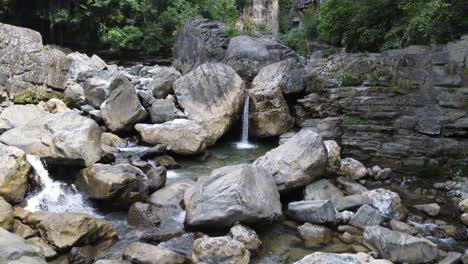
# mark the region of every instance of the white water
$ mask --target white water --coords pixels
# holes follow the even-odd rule
[[[249,135],[249,117],[250,99],[249,94],[246,90],[245,95],[245,99],[243,115],[242,124],[242,137],[240,142],[236,143],[236,147],[239,149],[248,149],[255,148],[256,146],[252,144],[250,144],[248,139]]]
[[[38,211],[77,213],[81,213],[98,216],[95,211],[88,203],[81,193],[79,193],[74,185],[68,185],[51,179],[46,168],[38,156],[31,155],[27,155],[27,160],[32,166],[37,177],[41,180],[42,189],[27,200],[27,206],[25,209],[33,212]]]

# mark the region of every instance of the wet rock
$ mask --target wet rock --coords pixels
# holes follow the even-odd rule
[[[15,146],[30,154],[37,155],[51,162],[62,164],[76,164],[88,166],[93,164],[101,158],[101,131],[98,125],[92,120],[82,116],[73,111],[63,113],[53,114],[42,120],[33,121],[26,125],[12,129],[4,133],[0,137],[0,141],[6,145]]]
[[[311,201],[305,201],[293,202],[288,204],[287,215],[293,219],[302,222],[307,222],[315,224],[335,223],[337,219],[337,215],[334,207],[331,201],[327,200],[313,200]]]
[[[24,221],[24,223],[39,231],[41,237],[51,245],[58,251],[63,251],[70,250],[72,247],[80,245],[92,245],[108,243],[110,246],[117,238],[117,233],[113,226],[106,221],[82,214],[43,212],[34,212],[36,213],[29,214]]]
[[[104,152],[110,153],[114,152],[118,152],[118,149],[121,148],[126,147],[128,143],[127,141],[114,134],[110,133],[102,133],[101,138],[101,145]]]
[[[236,119],[243,101],[244,89],[244,83],[231,67],[223,64],[203,64],[192,71],[175,82],[174,87],[177,98],[180,105],[185,111],[189,119],[194,121],[204,128],[208,135],[207,146],[212,145],[222,136],[227,132]]]
[[[193,263],[216,264],[248,264],[250,260],[250,254],[248,250],[244,245],[244,244],[227,236],[223,237],[210,237],[206,236],[195,240],[193,245],[192,260]]]
[[[424,238],[419,238],[406,234],[398,232],[382,227],[376,226],[371,227],[366,227],[363,238],[364,240],[364,244],[369,246],[377,250],[380,256],[391,261],[396,262],[423,263],[429,262],[438,258],[438,246]]]
[[[350,209],[354,209],[360,207],[365,203],[363,195],[357,194],[356,195],[352,195],[339,197],[339,198],[334,201],[335,208],[339,211],[347,210]]]
[[[175,153],[183,155],[192,155],[201,153],[205,151],[207,146],[208,135],[204,129],[194,121],[183,119],[178,119],[162,124],[149,125],[143,124],[138,124],[134,127],[142,137],[143,141],[149,144],[163,144],[167,145],[169,150]]]
[[[12,263],[12,261],[18,260],[23,257],[36,257],[43,262],[38,261],[35,263],[46,263],[41,248],[31,243],[26,241],[18,235],[11,233],[0,227],[0,260],[8,261],[8,263]],[[27,262],[20,262],[18,261],[17,264],[25,263]]]
[[[334,204],[344,196],[341,190],[339,189],[328,180],[327,179],[323,179],[312,183],[306,186],[304,190],[304,200],[331,200]]]
[[[436,216],[439,214],[440,210],[440,206],[436,203],[429,203],[431,204],[427,204],[417,205],[413,206],[413,208],[422,212],[430,216]]]
[[[148,110],[153,124],[161,124],[175,119],[177,110],[173,101],[168,99],[158,99],[153,102]]]
[[[13,207],[0,196],[0,228],[2,228],[6,230],[10,230],[13,226],[13,218],[14,220],[13,213]]]
[[[291,115],[286,101],[278,87],[265,85],[255,87],[249,90],[249,96],[252,103],[250,114],[251,124],[250,124],[254,134],[258,137],[264,138],[278,136],[288,131],[293,127],[294,119]]]
[[[230,229],[230,230],[229,234],[232,238],[233,239],[240,242],[244,244],[245,248],[249,250],[254,251],[258,250],[262,244],[262,243],[257,234],[254,230],[246,226],[239,224],[234,226]]]
[[[367,205],[363,205],[350,220],[349,224],[360,228],[363,229],[368,226],[377,226],[383,223],[384,219],[383,215],[376,209],[372,207]]]
[[[337,180],[338,183],[344,187],[344,190],[346,194],[351,195],[359,195],[363,193],[368,191],[368,189],[362,185],[348,178],[342,177],[338,177]]]
[[[328,228],[324,226],[309,224],[311,223],[305,223],[304,225],[300,226],[297,228],[301,236],[306,242],[310,243],[310,242],[315,245],[325,244],[329,243],[332,239],[333,231]]]
[[[361,163],[358,161],[351,158],[348,158],[341,160],[340,171],[341,174],[350,178],[354,180],[359,180],[363,178],[367,175],[367,170],[365,166]]]
[[[160,166],[158,167],[154,167],[147,171],[145,171],[146,175],[147,175],[149,188],[149,193],[152,193],[164,187],[166,183],[167,175],[167,169],[164,167]]]
[[[127,208],[135,202],[144,200],[148,194],[148,178],[140,169],[128,164],[108,165],[100,164],[96,164],[88,168],[82,170],[80,180],[89,196],[92,199],[109,203],[114,206]]]
[[[148,70],[148,74],[153,78],[152,82],[148,85],[147,90],[152,92],[152,95],[157,99],[162,99],[166,98],[169,94],[173,93],[173,83],[182,76],[175,68],[171,67],[162,67],[156,65],[156,66]]]
[[[396,231],[412,235],[416,235],[418,232],[418,230],[413,226],[403,222],[396,220],[392,220],[389,222],[390,228],[394,231]]]
[[[379,189],[372,190],[363,194],[366,204],[372,205],[372,206],[380,211],[385,218],[390,220],[393,219],[400,220],[403,216],[403,208],[400,197],[397,193],[381,188]]]
[[[174,45],[174,64],[176,68],[180,70],[182,74],[186,74],[200,65],[209,62],[220,62],[224,57],[229,41],[227,34],[228,29],[224,24],[217,22],[212,22],[206,19],[191,19],[182,28],[179,33],[176,41]]]
[[[39,247],[42,251],[46,259],[50,259],[56,257],[58,254],[53,247],[48,244],[44,239],[37,237],[33,237],[28,239],[27,240],[27,241]]]
[[[157,157],[153,158],[157,165],[162,166],[169,170],[174,169],[180,168],[180,166],[174,158],[168,155],[164,155]]]
[[[284,191],[304,186],[317,179],[324,176],[327,162],[327,153],[321,137],[313,131],[304,130],[298,133],[285,143],[274,149],[268,152],[263,156],[257,159],[253,164],[265,168],[274,178],[279,191]]]
[[[14,128],[19,127],[26,125],[32,121],[45,117],[49,115],[49,113],[40,108],[35,105],[13,105],[6,108],[1,112],[0,117],[0,131],[6,131]]]
[[[324,143],[327,150],[328,156],[327,172],[330,174],[336,173],[339,169],[341,164],[341,158],[340,153],[341,155],[341,149],[337,142],[333,140],[325,140]]]
[[[145,203],[137,202],[130,207],[128,214],[128,224],[138,227],[145,228],[153,228],[158,227],[161,222],[160,218],[157,214],[157,207]]]
[[[140,103],[135,90],[129,79],[123,76],[119,76],[112,81],[109,88],[109,97],[105,102],[102,108],[102,115],[107,127],[112,131],[117,132],[131,129],[136,123],[146,118],[148,114]]]
[[[3,197],[7,201],[11,203],[20,203],[24,198],[28,188],[28,176],[31,170],[31,165],[27,162],[25,153],[21,150],[15,147],[9,147],[0,143],[0,197]],[[4,204],[4,210],[6,210],[6,208]]]
[[[262,68],[257,75],[253,81],[252,84],[253,89],[260,86],[269,85],[279,88],[283,94],[295,94],[299,93],[304,89],[303,80],[303,72],[302,68],[299,64],[296,59],[288,59],[275,63],[271,64]]]
[[[273,63],[282,61],[290,58],[293,59],[297,59],[297,54],[290,48],[282,44],[272,36],[267,35],[263,35],[258,37],[240,36],[235,37],[230,40],[223,62],[230,66],[244,79],[248,81],[252,80],[260,71],[264,67]]]
[[[29,226],[24,224],[20,221],[15,219],[13,222],[13,229],[12,229],[14,233],[19,235],[25,239],[27,239],[37,235],[35,230],[34,230],[30,227]]]
[[[220,168],[213,171],[209,177],[203,177],[199,178],[195,186],[186,191],[184,200],[187,212],[185,222],[190,226],[215,227],[229,227],[238,222],[248,224],[275,220],[282,214],[279,194],[272,177],[262,168],[247,164],[239,164],[241,165],[229,166]]]
[[[293,264],[391,264],[391,262],[386,260],[377,260],[373,258],[369,255],[365,253],[349,254],[343,254],[325,253],[318,252],[311,254],[296,262]]]
[[[176,182],[165,187],[153,193],[146,201],[154,205],[166,207],[174,207],[179,208],[181,203],[183,203],[185,191],[195,185],[194,181],[189,179],[185,179]]]
[[[185,257],[173,251],[161,247],[143,243],[137,242],[133,242],[123,250],[122,259],[130,261],[133,263],[158,264],[181,264],[185,263]]]

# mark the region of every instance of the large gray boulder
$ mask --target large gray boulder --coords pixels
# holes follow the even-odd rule
[[[175,81],[181,77],[181,74],[175,68],[171,67],[167,67],[155,66],[147,71],[149,75],[153,78],[152,82],[146,87],[148,91],[152,92],[153,96],[158,99],[163,99],[173,92],[173,85]]]
[[[387,260],[377,259],[372,258],[371,256],[365,253],[360,252],[356,254],[341,254],[327,253],[317,252],[312,254],[311,254],[296,262],[293,264],[391,264],[393,263]]]
[[[211,237],[205,236],[194,241],[193,245],[192,258],[192,263],[215,264],[248,264],[250,260],[250,253],[243,243],[233,239],[227,236],[221,237]]]
[[[101,164],[96,164],[88,168],[82,170],[80,180],[89,196],[92,199],[100,201],[104,201],[116,207],[127,208],[135,202],[144,200],[148,194],[148,178],[140,169],[128,164],[109,165]]]
[[[27,160],[24,152],[16,147],[10,147],[0,143],[0,196],[11,203],[19,203],[23,201],[29,186],[29,174],[31,170],[31,166]]]
[[[334,207],[332,202],[328,200],[313,200],[311,201],[306,201],[292,202],[288,204],[287,214],[291,218],[301,222],[307,222],[315,224],[335,223],[337,219],[337,214]]]
[[[107,65],[103,60],[96,55],[89,57],[85,54],[77,52],[74,52],[67,55],[67,57],[71,62],[68,74],[68,78],[76,79],[80,73],[90,71],[97,71],[105,69]]]
[[[140,103],[135,88],[128,78],[120,76],[113,80],[109,88],[109,98],[104,102],[104,106],[102,108],[102,116],[107,127],[111,130],[115,132],[129,130],[138,122],[146,118],[148,114],[144,108]]]
[[[384,189],[381,188],[362,193],[365,203],[371,205],[375,208],[379,210],[384,217],[389,220],[393,219],[398,220],[402,219],[404,215],[404,211],[402,203],[400,198],[398,194],[389,190]]]
[[[283,94],[296,94],[302,92],[304,88],[303,79],[303,70],[302,66],[298,63],[296,59],[288,59],[275,63],[271,64],[262,68],[258,74],[255,78],[252,83],[252,88],[261,87],[266,85],[270,85],[280,89]]]
[[[0,263],[13,263],[13,261],[18,260],[24,257],[38,258],[43,261],[34,262],[37,263],[45,264],[46,262],[43,254],[41,248],[31,243],[26,241],[21,237],[15,234],[9,232],[2,228],[0,228]],[[24,263],[26,262],[14,262],[16,263]]]
[[[96,162],[101,158],[101,131],[96,122],[80,115],[76,112],[70,111],[65,113],[51,114],[46,118],[42,118],[32,121],[25,125],[7,131],[0,136],[0,141],[6,145],[18,147],[28,154],[37,155],[52,162],[77,164],[86,166],[90,166]]]
[[[172,121],[161,124],[148,125],[146,124],[138,124],[134,127],[141,136],[143,141],[149,144],[166,144],[169,150],[175,153],[183,155],[189,155],[198,154],[206,151],[208,137],[206,131],[199,125],[193,121],[184,119],[177,119]]]
[[[343,192],[327,179],[321,179],[310,184],[305,187],[304,192],[304,200],[331,200],[334,204],[340,199],[344,197]]]
[[[212,227],[230,227],[239,222],[248,224],[275,220],[282,214],[278,191],[272,178],[264,169],[248,164],[239,164],[241,165],[229,166],[220,168],[213,171],[210,176],[199,178],[195,186],[186,191],[184,200],[186,208],[186,222],[189,226]]]
[[[152,102],[151,106],[148,110],[153,124],[159,124],[170,121],[174,120],[176,117],[177,109],[174,102],[172,100],[168,99],[159,99]]]
[[[68,58],[65,53],[60,50],[54,48],[47,45],[43,50],[45,61],[44,69],[45,71],[45,83],[49,86],[55,89],[60,90],[65,90],[67,86],[67,76],[71,63],[71,59]]]
[[[200,65],[209,62],[219,62],[223,60],[229,41],[226,31],[229,29],[223,24],[218,22],[212,22],[206,19],[193,19],[188,21],[180,31],[174,46],[174,66],[182,72],[182,74],[186,74]]]
[[[185,111],[189,119],[193,120],[202,126],[208,134],[207,145],[212,145],[222,136],[226,133],[236,119],[241,107],[243,101],[244,87],[244,83],[231,67],[223,64],[203,64],[176,81],[174,87],[177,98],[180,105]]]
[[[109,96],[109,91],[110,81],[102,79],[98,77],[87,78],[83,83],[83,91],[86,102],[98,110],[104,102]]]
[[[171,250],[158,246],[156,246],[139,242],[133,242],[125,248],[121,257],[125,260],[131,261],[132,263],[157,264],[181,264],[186,263],[184,256]]]
[[[274,149],[268,152],[263,156],[257,159],[254,164],[267,170],[273,177],[280,191],[288,190],[304,186],[324,176],[327,164],[327,151],[322,139],[317,133],[309,130],[303,130],[295,135],[285,143]]]
[[[291,58],[298,58],[297,54],[291,49],[281,43],[272,36],[266,35],[262,35],[257,37],[243,36],[238,36],[231,39],[223,61],[225,63],[232,67],[243,79],[250,81],[256,76],[262,68],[273,63],[285,60]]]
[[[366,227],[364,231],[363,238],[364,244],[376,249],[380,256],[391,261],[401,263],[425,263],[430,262],[438,258],[439,253],[437,245],[428,240],[429,239],[415,237],[407,234],[395,231],[379,226],[373,226],[369,227]]]
[[[32,121],[39,119],[45,118],[45,117],[49,116],[49,113],[35,105],[11,105],[3,110],[0,115],[0,131],[4,131],[18,127],[26,125]]]

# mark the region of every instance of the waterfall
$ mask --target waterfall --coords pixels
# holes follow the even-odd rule
[[[40,179],[42,188],[40,191],[28,198],[27,202],[27,206],[25,209],[33,212],[38,211],[81,213],[92,215],[96,215],[94,208],[91,207],[81,193],[79,193],[74,185],[70,185],[53,180],[49,175],[49,173],[39,157],[34,155],[27,155],[27,159],[33,168],[38,179]]]
[[[244,149],[255,148],[255,145],[249,143],[248,139],[249,135],[249,119],[250,97],[248,92],[246,89],[245,94],[245,98],[243,115],[242,120],[242,135],[241,140],[240,142],[236,144],[238,149]]]

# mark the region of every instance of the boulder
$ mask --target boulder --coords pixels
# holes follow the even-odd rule
[[[58,251],[64,251],[69,250],[75,246],[94,245],[108,243],[109,245],[117,239],[117,233],[113,226],[106,221],[82,214],[43,212],[39,211],[28,215],[23,221],[26,224],[37,230],[42,238],[49,244],[53,246]]]
[[[341,155],[341,149],[337,142],[333,140],[325,140],[324,143],[327,150],[328,156],[327,173],[332,174],[336,173],[339,169],[341,165],[341,158],[340,153]]]
[[[44,104],[46,110],[51,113],[55,114],[56,113],[61,113],[69,111],[71,111],[71,110],[64,102],[59,99],[55,98],[52,98]]]
[[[151,170],[145,171],[146,176],[147,174],[149,188],[149,192],[152,193],[164,187],[166,183],[167,177],[167,170],[166,168],[162,166],[156,167],[157,166],[152,166]]]
[[[90,71],[102,70],[106,68],[107,64],[100,58],[96,55],[89,57],[85,54],[77,52],[74,52],[67,55],[67,57],[71,62],[68,73],[68,77],[73,79],[77,78],[79,73]]]
[[[212,145],[222,136],[227,132],[236,119],[240,111],[243,100],[244,90],[244,83],[231,67],[223,64],[203,64],[176,81],[174,87],[178,102],[185,111],[189,119],[195,121],[205,129],[208,135],[207,145]]]
[[[368,174],[367,169],[363,164],[356,160],[351,158],[347,158],[342,160],[341,159],[340,172],[341,174],[350,178],[354,180],[358,180],[363,178]]]
[[[85,105],[85,100],[86,100],[83,87],[79,84],[74,82],[69,82],[68,84],[67,82],[67,87],[64,93],[65,100],[67,100],[71,103],[73,107],[78,108],[84,105]]]
[[[162,99],[166,98],[169,94],[173,93],[173,85],[175,81],[181,77],[181,74],[173,67],[166,67],[156,66],[148,70],[148,74],[150,74],[153,79],[151,83],[147,86],[147,90],[151,92],[153,96],[157,99]]]
[[[327,163],[327,152],[321,137],[317,133],[307,130],[305,130],[298,133],[285,143],[274,149],[268,152],[263,156],[257,159],[254,163],[257,166],[265,168],[273,177],[280,191],[288,190],[304,186],[324,176]]]
[[[325,226],[315,225],[309,223],[305,223],[297,228],[301,236],[308,244],[311,243],[314,245],[326,244],[330,242],[332,240],[333,236],[333,231]]]
[[[464,213],[468,213],[468,198],[463,200],[458,204],[458,206],[459,210]]]
[[[257,76],[261,69],[268,65],[288,59],[297,59],[298,57],[294,51],[281,43],[271,35],[260,35],[256,37],[245,36],[243,35],[232,38],[229,43],[223,62],[230,66],[245,80],[250,81],[256,76]]]
[[[131,261],[132,263],[153,264],[181,264],[185,263],[185,257],[171,250],[158,246],[156,246],[139,242],[133,242],[125,248],[121,257],[125,260]]]
[[[158,208],[149,204],[139,202],[135,202],[130,208],[128,214],[128,224],[136,227],[143,228],[153,228],[158,227],[161,221],[157,213]]]
[[[14,218],[13,213],[13,207],[0,196],[0,228],[2,228],[6,230],[10,230],[13,226],[13,222]]]
[[[228,28],[224,24],[217,22],[212,22],[206,19],[192,19],[185,23],[185,24],[179,32],[174,47],[174,64],[176,68],[180,70],[182,74],[186,74],[200,65],[209,62],[219,62],[223,60],[229,41],[227,33]]]
[[[337,218],[337,214],[334,207],[333,208],[333,203],[329,200],[313,200],[309,201],[304,201],[292,202],[288,204],[287,215],[293,219],[302,222],[308,222],[314,224],[336,223]]]
[[[171,184],[151,194],[151,196],[146,201],[154,205],[164,207],[174,207],[182,209],[180,206],[184,199],[184,195],[187,190],[195,185],[195,181],[188,179],[184,179]]]
[[[403,222],[396,220],[391,220],[389,223],[389,227],[394,231],[396,231],[412,235],[416,235],[418,232],[417,228],[413,226]]]
[[[363,238],[364,244],[376,249],[380,256],[393,262],[422,263],[430,262],[438,258],[439,253],[437,245],[424,238],[420,238],[378,226],[365,227]]]
[[[376,226],[380,225],[385,221],[384,217],[380,212],[380,211],[372,207],[367,205],[363,205],[353,216],[350,220],[349,223],[351,225],[363,229],[368,226]]]
[[[109,95],[109,90],[110,82],[106,80],[97,77],[93,77],[85,80],[83,84],[83,89],[84,95],[86,102],[92,106],[97,109],[101,108],[101,106],[108,97]]]
[[[73,247],[70,252],[68,256],[68,261],[71,263],[75,263],[92,264],[94,263],[99,253],[98,248],[91,246],[86,246],[82,247]]]
[[[42,251],[46,259],[48,259],[56,257],[58,254],[53,247],[48,244],[44,239],[37,237],[33,237],[28,239],[27,240],[27,241],[39,247]]]
[[[23,201],[29,186],[29,174],[31,170],[31,166],[27,161],[25,153],[21,150],[15,147],[10,147],[0,143],[0,197],[3,197],[7,201],[11,203],[18,203]]]
[[[81,183],[91,199],[109,203],[117,207],[127,208],[132,204],[138,201],[143,201],[148,194],[148,178],[140,169],[128,164],[108,165],[100,164],[96,164],[88,168],[82,170],[80,179]]]
[[[335,206],[335,208],[339,211],[358,208],[364,205],[365,201],[363,196],[359,194],[354,194],[356,195],[352,195],[344,196],[334,200],[333,202]]]
[[[14,233],[19,235],[25,239],[27,239],[37,235],[37,232],[30,227],[24,224],[19,220],[16,220],[16,218],[13,222],[13,227],[12,229]]]
[[[65,90],[67,83],[67,76],[69,68],[71,64],[71,60],[67,57],[65,53],[58,49],[48,46],[46,46],[43,50],[45,62],[44,66],[45,76],[45,82],[48,86],[58,90]]]
[[[5,144],[11,146],[15,146],[30,154],[39,156],[52,162],[83,165],[90,166],[101,158],[101,131],[96,122],[80,115],[76,112],[71,111],[52,115],[44,119],[40,119],[31,122],[26,125],[9,130],[0,136],[0,141]]]
[[[304,200],[331,200],[335,204],[340,199],[344,197],[343,192],[339,189],[328,180],[327,179],[323,179],[312,183],[306,186],[304,190]]]
[[[254,230],[246,226],[239,224],[234,226],[230,229],[229,235],[233,238],[231,239],[233,239],[240,242],[244,244],[244,245],[248,250],[255,251],[259,249],[262,244],[262,243],[257,234]]]
[[[262,168],[247,164],[239,164],[241,165],[229,166],[220,168],[213,171],[210,176],[199,178],[197,184],[185,192],[184,200],[186,208],[186,222],[189,226],[212,227],[229,227],[238,222],[248,224],[275,220],[282,214],[279,194],[272,177]]]
[[[140,103],[134,87],[128,78],[120,76],[113,80],[109,88],[109,97],[105,102],[102,108],[102,115],[107,127],[112,131],[116,132],[121,131],[129,130],[138,122],[146,118],[148,114]]]
[[[392,264],[390,261],[377,259],[372,258],[370,255],[361,252],[356,254],[343,254],[325,253],[317,252],[312,254],[311,254],[296,262],[293,264]]]
[[[267,85],[271,85],[276,87],[280,89],[283,94],[296,94],[302,92],[304,88],[303,79],[303,69],[296,59],[288,59],[275,63],[271,64],[262,68],[258,74],[255,78],[252,83],[252,88],[261,87]]]
[[[8,261],[9,264],[14,262],[10,262],[23,258],[21,257],[36,257],[42,260],[42,262],[35,262],[38,263],[46,263],[41,248],[25,240],[21,237],[15,234],[9,232],[2,228],[0,228],[0,264],[2,261]],[[18,264],[27,262],[15,262]]]
[[[368,189],[364,186],[360,184],[349,178],[345,177],[339,177],[338,176],[337,181],[343,188],[345,193],[349,195],[359,195],[363,193],[368,191]]]
[[[365,203],[370,205],[379,210],[385,218],[389,220],[393,219],[400,220],[404,214],[404,210],[399,195],[396,193],[385,189],[379,188],[362,194],[364,198]]]
[[[42,119],[50,115],[49,113],[35,105],[11,105],[3,110],[0,115],[0,131],[2,132],[29,124],[30,122],[38,119]]]
[[[226,236],[222,237],[210,237],[206,236],[195,240],[193,244],[192,259],[192,263],[215,264],[248,264],[250,260],[250,255],[249,250],[245,247],[243,243]]]
[[[178,111],[173,101],[169,99],[158,99],[153,102],[148,110],[153,124],[159,124],[174,120],[176,117],[176,112]]]
[[[177,119],[161,124],[148,125],[146,124],[138,124],[134,127],[141,136],[143,141],[149,144],[166,144],[169,150],[177,154],[184,155],[189,155],[198,154],[206,151],[208,137],[206,131],[194,121],[183,119]]]
[[[431,216],[433,217],[438,215],[440,211],[441,208],[440,207],[437,203],[432,203],[428,204],[414,205],[413,208],[419,211],[423,212],[429,216]]]
[[[271,137],[278,136],[290,130],[294,124],[294,118],[291,116],[289,108],[285,99],[282,94],[281,90],[273,85],[265,84],[266,85],[253,87],[253,89],[249,90],[249,96],[252,102],[251,111],[250,110],[251,127],[255,135],[259,137]]]

